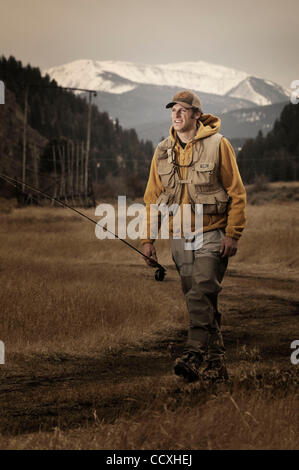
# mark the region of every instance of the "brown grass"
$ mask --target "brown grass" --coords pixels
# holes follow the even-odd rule
[[[246,187],[247,193],[247,197],[249,204],[256,205],[262,205],[270,203],[278,203],[299,202],[299,186],[298,182],[283,182],[269,183],[266,177],[262,176],[258,177],[255,183]]]
[[[174,295],[170,296],[161,289],[161,284],[152,281],[154,271],[146,267],[141,257],[116,240],[101,241],[95,238],[94,226],[67,210],[55,209],[27,208],[14,210],[10,215],[1,215],[0,238],[0,271],[1,287],[0,294],[1,310],[0,314],[2,339],[7,345],[7,353],[26,351],[76,351],[86,353],[92,349],[101,349],[136,340],[159,329],[183,326],[186,319],[184,304],[180,289],[175,290]],[[279,275],[295,276],[299,263],[299,254],[296,248],[299,232],[299,206],[295,204],[248,207],[248,225],[240,241],[239,253],[230,263],[230,270],[253,270],[275,276],[279,265]],[[171,266],[168,241],[158,241],[157,246],[160,263]],[[175,283],[176,274],[171,272],[171,280]],[[93,218],[93,210],[87,213]]]
[[[297,247],[299,232],[299,203],[271,203],[260,206],[253,206],[249,205],[247,209],[247,225],[243,235],[239,243],[239,253],[230,264],[231,267],[247,269],[249,266],[259,272],[267,271],[270,276],[278,272],[281,276],[296,275],[298,272],[299,260],[299,253]]]
[[[174,305],[172,310],[165,307],[168,302],[167,296],[160,295],[158,283],[151,283],[153,272],[146,268],[141,257],[129,250],[118,240],[99,241],[95,236],[94,226],[65,210],[32,208],[23,210],[17,209],[12,214],[2,217],[0,233],[1,290],[0,294],[1,310],[2,340],[7,344],[7,352],[63,350],[69,352],[78,351],[86,353],[91,348],[101,349],[137,339],[156,328],[159,320],[159,329],[168,324],[173,311],[179,311],[178,307]],[[145,303],[143,292],[150,283],[151,291]],[[93,212],[89,210],[89,215],[93,217]],[[176,322],[182,317],[179,313]],[[159,302],[155,301],[159,294]]]

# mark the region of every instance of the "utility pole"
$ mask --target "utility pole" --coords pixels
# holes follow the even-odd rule
[[[65,90],[78,91],[89,94],[87,132],[86,148],[85,150],[83,141],[81,149],[82,153],[81,158],[82,170],[82,190],[85,194],[86,202],[87,204],[88,187],[89,177],[88,172],[90,148],[91,127],[92,107],[92,96],[97,96],[97,92],[94,90],[85,89],[70,87],[60,87],[46,86],[30,84],[25,87],[25,92],[24,101],[25,101],[24,112],[23,149],[22,170],[22,181],[26,184],[26,161],[27,133],[28,111],[28,96],[29,88],[50,88],[54,91]],[[65,145],[58,147],[57,146],[61,167],[60,197],[66,198],[66,171]],[[68,166],[67,170],[72,172],[68,174],[68,185],[73,184],[73,168],[70,170],[70,164],[73,165],[73,153],[71,157],[71,163],[68,159]],[[79,153],[76,157],[76,168],[77,172],[76,177],[78,183],[78,177]],[[56,167],[56,161],[55,148],[53,154],[53,161]],[[67,147],[67,158],[70,158],[69,149]],[[23,183],[22,187],[22,191],[25,191],[26,186]],[[56,173],[56,168],[54,168],[54,172]],[[80,154],[80,150],[78,147],[78,151]]]
[[[36,188],[39,188],[39,165],[39,160],[40,158],[39,151],[36,145],[35,144],[32,148],[33,163],[34,169],[34,183]],[[37,197],[37,200],[39,200],[39,194]]]
[[[87,136],[86,150],[85,161],[85,197],[87,202],[88,190],[88,172],[89,160],[90,144],[91,124],[91,116],[92,108],[91,104],[92,98],[92,91],[89,91],[88,115]]]
[[[56,160],[56,156],[55,145],[52,145],[52,154],[53,160],[54,178],[54,189],[53,198],[58,198],[57,197],[57,173]],[[54,199],[53,199],[51,203],[51,205],[54,205]]]
[[[26,160],[27,140],[27,131],[28,111],[28,87],[25,88],[24,101],[24,115],[23,136],[23,148],[22,169],[22,181],[26,184]],[[25,192],[25,184],[23,184],[22,185],[22,190],[24,194]]]

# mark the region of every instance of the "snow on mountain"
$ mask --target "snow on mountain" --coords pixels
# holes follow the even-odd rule
[[[230,68],[201,61],[193,62],[184,62],[156,65],[136,64],[131,62],[117,61],[78,60],[71,63],[51,68],[45,71],[50,77],[56,80],[59,85],[64,86],[92,89],[113,94],[122,94],[137,88],[139,84],[147,84],[188,89],[222,96],[226,95],[248,100],[260,105],[271,104],[271,100],[260,93],[252,83],[252,79],[262,80],[264,87],[275,88],[283,95],[287,95],[286,91],[274,83],[253,77],[247,73]]]
[[[110,93],[121,94],[134,89],[136,84],[132,83],[120,74],[119,75],[118,80],[115,81],[114,72],[115,67],[106,67],[103,62],[88,60],[78,60],[67,64],[45,70],[43,74],[48,74],[53,79],[55,79],[60,86],[79,88],[98,90]]]
[[[169,75],[169,81],[173,82],[168,85],[183,87],[207,93],[219,95],[224,95],[232,88],[249,76],[247,73],[222,66],[216,65],[201,61],[196,62],[186,62],[167,64],[160,66],[165,75],[165,80]]]
[[[241,98],[245,96],[247,96],[248,100],[249,100],[257,104],[262,106],[267,105],[272,103],[267,99],[267,98],[255,91],[247,76],[247,79],[244,80],[228,93],[229,96],[237,98]]]
[[[275,83],[268,80],[264,80],[256,77],[251,76],[248,77],[227,93],[227,96],[238,98],[244,98],[246,95],[248,100],[257,104],[263,106],[275,103],[282,101],[282,98],[286,99],[289,95],[288,90],[285,90],[280,86]]]
[[[133,82],[140,84],[147,84],[163,86],[171,86],[191,89],[204,92],[223,95],[242,80],[248,76],[248,74],[231,69],[222,66],[214,65],[201,61],[197,62],[188,62],[157,65],[140,65],[128,62],[120,62],[106,61],[100,63],[104,70],[117,74]]]

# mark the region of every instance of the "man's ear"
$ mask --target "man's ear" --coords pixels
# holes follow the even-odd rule
[[[197,120],[201,117],[202,113],[203,112],[197,111],[196,114],[193,115],[193,117],[196,121]]]

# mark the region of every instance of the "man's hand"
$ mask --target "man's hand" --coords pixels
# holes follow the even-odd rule
[[[237,251],[237,248],[238,240],[235,239],[227,236],[222,240],[222,242],[220,250],[220,254],[222,258],[225,257],[230,257],[235,255]]]
[[[154,245],[151,243],[144,243],[142,249],[143,254],[151,258],[155,261],[158,262],[157,256],[156,255],[156,251]],[[156,266],[156,263],[152,262],[147,258],[144,258],[146,264],[153,267]]]

